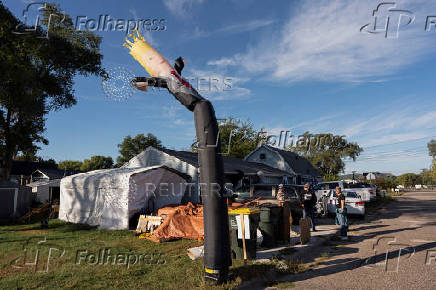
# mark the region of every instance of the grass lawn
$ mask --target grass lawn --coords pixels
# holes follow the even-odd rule
[[[214,288],[213,284],[204,282],[203,275],[203,263],[202,258],[192,262],[186,254],[188,248],[201,245],[198,241],[182,240],[158,244],[147,240],[138,239],[133,232],[119,230],[115,231],[99,230],[89,226],[66,223],[59,220],[51,220],[48,229],[40,229],[40,223],[0,226],[0,289],[23,288],[112,288],[135,288],[171,289]],[[265,273],[276,270],[274,264],[255,264],[251,262],[244,266],[242,261],[233,260],[232,270],[238,277],[233,281],[215,288],[234,288],[244,281],[254,277],[259,278]],[[35,257],[39,258],[35,264]]]

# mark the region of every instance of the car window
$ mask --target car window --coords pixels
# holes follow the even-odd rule
[[[344,196],[346,197],[353,198],[358,198],[357,194],[354,192],[344,192]]]
[[[340,183],[330,183],[328,184],[329,186],[328,190],[329,189],[336,189],[337,186],[338,188],[339,184]]]

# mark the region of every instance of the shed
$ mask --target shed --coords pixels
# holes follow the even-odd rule
[[[7,221],[21,216],[25,214],[29,211],[31,203],[31,189],[28,187],[22,186],[16,183],[11,182],[7,181],[0,181],[0,220]]]

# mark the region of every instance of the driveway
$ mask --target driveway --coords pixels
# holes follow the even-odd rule
[[[285,277],[281,281],[292,281],[296,288],[311,289],[436,289],[436,192],[421,192],[409,192],[400,197],[396,197],[394,201],[370,215],[363,221],[350,227],[350,241],[346,242],[329,241],[322,251],[328,252],[329,258],[321,263],[315,269],[298,274]]]

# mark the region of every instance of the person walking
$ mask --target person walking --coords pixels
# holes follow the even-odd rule
[[[347,232],[348,228],[347,215],[347,209],[345,206],[345,197],[340,187],[336,187],[336,194],[337,198],[336,209],[336,219],[335,221],[336,225],[340,225],[341,227],[340,232],[340,236],[342,240],[346,240],[348,239]]]
[[[311,219],[312,227],[312,231],[316,231],[314,215],[314,210],[317,200],[315,193],[311,189],[309,185],[310,184],[305,184],[304,186],[303,203],[302,201],[303,213],[303,218],[304,220],[307,216]]]

